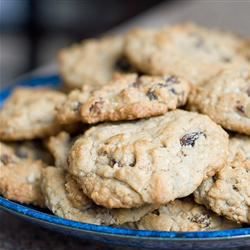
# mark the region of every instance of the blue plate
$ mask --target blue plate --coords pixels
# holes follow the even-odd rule
[[[245,228],[229,230],[205,232],[169,232],[157,231],[135,230],[116,228],[105,226],[94,225],[85,223],[76,222],[58,217],[45,210],[41,210],[35,207],[27,206],[7,200],[0,196],[0,208],[17,216],[48,229],[85,239],[104,242],[110,244],[122,245],[140,248],[173,249],[211,249],[239,247],[245,247],[250,246],[250,228]],[[28,78],[0,91],[0,107],[11,93],[12,90],[17,86],[26,86],[35,87],[46,86],[56,88],[60,87],[60,78],[56,75],[52,75],[52,76]]]

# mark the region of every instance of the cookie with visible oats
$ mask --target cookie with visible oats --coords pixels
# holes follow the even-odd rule
[[[219,72],[224,66],[234,62],[245,61],[244,57],[237,51],[241,48],[243,42],[240,38],[228,33],[205,28],[200,26],[188,23],[163,28],[159,30],[136,29],[130,32],[127,36],[125,44],[125,53],[131,64],[135,66],[144,73],[157,75],[168,74],[176,74],[186,78],[195,85],[200,84]]]
[[[217,215],[204,207],[195,203],[192,199],[185,199],[183,200],[176,200],[165,205],[160,207],[160,208],[149,213],[142,217],[138,222],[134,223],[135,228],[143,230],[170,231],[207,231],[220,230],[231,229],[240,227],[240,225]]]
[[[201,183],[204,179],[215,174],[225,163],[228,151],[228,136],[223,129],[212,121],[206,116],[200,114],[178,110],[169,112],[164,115],[140,121],[114,124],[103,124],[90,128],[83,136],[79,137],[72,147],[68,157],[70,173],[78,180],[85,194],[97,204],[109,208],[127,208],[138,207],[147,204],[164,204],[177,198],[184,197],[192,193]]]
[[[134,222],[139,220],[143,216],[147,213],[155,209],[155,206],[145,206],[141,208],[133,209],[114,209],[110,210],[96,205],[84,194],[74,178],[65,172],[61,169],[48,167],[43,172],[42,184],[42,188],[45,198],[47,207],[55,214],[59,216],[64,218],[82,222],[95,224],[114,225],[121,225],[130,222]]]
[[[184,79],[175,75],[167,75],[163,77],[151,76],[138,76],[135,74],[129,74],[125,75],[119,75],[108,84],[95,91],[81,90],[83,91],[74,91],[70,93],[66,102],[59,107],[57,115],[59,120],[63,123],[73,122],[80,120],[85,123],[89,123],[91,124],[103,121],[111,121],[132,120],[161,115],[178,107],[183,106],[186,102],[190,87],[189,83]]]
[[[38,160],[34,160],[31,158],[24,158],[15,153],[15,149],[0,142],[0,192],[5,198],[23,203],[37,205],[43,207],[44,205],[44,199],[40,187],[41,172],[46,166],[43,162]]]
[[[58,60],[59,64],[59,70],[66,85],[69,89],[80,88],[86,84],[94,85],[99,86],[106,84],[112,77],[115,72],[130,72],[132,69],[125,58],[123,56],[124,38],[120,36],[114,37],[106,37],[99,39],[94,39],[84,40],[80,43],[64,49],[60,51]]]
[[[250,185],[249,187],[250,179],[250,138],[247,136],[235,136],[230,139],[229,147],[230,153],[229,161],[224,168],[219,171],[214,177],[204,181],[200,187],[196,190],[194,194],[196,202],[203,204],[218,214],[226,217],[231,220],[241,223],[245,223],[250,224]]]
[[[0,111],[0,140],[21,140],[38,138],[42,138],[47,136],[52,135],[60,131],[61,127],[56,118],[55,106],[63,102],[66,98],[64,94],[58,91],[50,89],[34,88],[17,88],[6,102]]]
[[[250,65],[239,65],[241,64],[231,66],[222,71],[208,81],[202,86],[197,87],[192,93],[189,99],[189,106],[197,111],[208,115],[217,123],[229,130],[250,135]]]

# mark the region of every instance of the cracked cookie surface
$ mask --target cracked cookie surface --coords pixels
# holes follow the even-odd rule
[[[200,187],[194,192],[195,199],[198,203],[203,204],[218,214],[226,217],[231,220],[241,223],[245,223],[250,224],[250,189],[249,185],[250,181],[250,138],[247,136],[235,136],[230,139],[229,147],[230,155],[228,164],[215,175],[214,177],[204,181]]]
[[[189,105],[190,107],[210,116],[215,122],[221,125],[226,129],[250,135],[250,65],[235,65],[227,68],[211,79],[202,86],[196,88],[192,93],[189,99]]]
[[[130,32],[127,36],[125,47],[125,53],[130,62],[143,72],[149,74],[158,75],[167,74],[165,73],[176,74],[185,77],[192,83],[196,85],[201,83],[217,73],[226,65],[234,62],[245,61],[244,57],[240,55],[238,51],[242,44],[242,40],[234,35],[214,30],[207,29],[193,24],[187,23],[164,28],[160,30],[154,30],[138,29]]]
[[[167,75],[163,77],[140,76],[140,77],[135,74],[129,74],[125,75],[119,75],[108,84],[95,91],[90,90],[74,91],[70,93],[68,98],[65,103],[58,108],[58,112],[57,114],[59,121],[67,123],[74,122],[78,120],[81,120],[86,123],[97,123],[103,121],[109,121],[132,120],[160,115],[184,105],[186,102],[190,87],[188,82],[184,79],[173,75]]]
[[[58,91],[50,89],[34,88],[17,88],[6,102],[0,111],[0,136],[1,140],[22,140],[27,139],[42,138],[47,136],[52,135],[60,131],[61,127],[56,118],[55,106],[65,100],[65,95]]]
[[[83,85],[88,84],[92,85],[99,86],[106,84],[112,77],[115,72],[131,71],[131,67],[123,56],[124,38],[122,37],[106,37],[99,39],[94,39],[84,40],[82,43],[74,45],[68,48],[63,49],[59,54],[59,69],[66,85],[68,87],[72,89],[75,88],[81,88]]]
[[[217,215],[204,207],[195,203],[195,202],[190,199],[185,199],[183,200],[176,200],[165,205],[154,211],[147,214],[134,224],[137,229],[146,230],[169,231],[205,231],[222,230],[235,228],[239,228],[240,225]]]
[[[46,166],[42,161],[36,160],[29,157],[24,157],[20,158],[20,155],[15,153],[15,149],[0,142],[0,192],[5,198],[23,203],[37,205],[43,207],[44,205],[44,199],[40,187],[41,172]]]
[[[190,194],[201,184],[202,180],[212,175],[225,164],[228,151],[228,136],[221,128],[206,116],[195,113],[178,110],[169,112],[163,116],[132,122],[117,124],[107,124],[99,125],[90,129],[74,143],[69,154],[69,170],[79,181],[85,194],[98,204],[110,208],[126,208],[137,207],[147,204],[163,204],[180,197],[184,197]]]

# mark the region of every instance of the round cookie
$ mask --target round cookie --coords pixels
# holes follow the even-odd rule
[[[86,84],[100,86],[108,82],[112,77],[115,72],[124,71],[130,71],[131,68],[126,60],[123,56],[124,38],[120,36],[118,37],[105,37],[101,39],[93,39],[85,40],[80,43],[64,49],[60,51],[58,60],[59,66],[59,70],[66,85],[69,89],[80,88]]]
[[[50,137],[46,142],[46,145],[48,149],[54,158],[55,162],[55,166],[61,168],[66,169],[68,164],[67,163],[67,159],[68,153],[75,139],[76,138],[71,137],[67,132],[63,131],[61,132],[55,136]]]
[[[141,208],[133,209],[116,209],[110,210],[96,205],[82,193],[82,192],[76,181],[69,176],[62,169],[47,167],[43,172],[42,184],[42,188],[48,208],[54,213],[59,216],[68,219],[81,222],[94,224],[115,225],[121,225],[130,222],[134,222],[138,220],[147,213],[155,209],[155,206],[145,206]]]
[[[93,92],[88,94],[86,90],[79,92],[74,91],[69,96],[65,103],[58,109],[57,115],[60,122],[68,123],[77,121],[80,118],[82,122],[91,124],[105,121],[111,121],[132,120],[160,115],[184,105],[186,102],[190,87],[188,82],[184,79],[173,75],[167,75],[163,77],[152,76],[138,76],[135,74],[128,74],[126,75],[119,75],[108,84]]]
[[[228,136],[223,129],[212,121],[206,116],[186,111],[177,110],[169,112],[162,116],[139,121],[116,124],[103,124],[89,129],[74,143],[69,154],[69,170],[79,181],[85,194],[91,198],[96,204],[111,208],[128,208],[137,207],[147,204],[164,204],[177,198],[189,195],[201,184],[202,180],[212,175],[224,166],[228,151]]]
[[[233,65],[220,72],[219,74],[212,78],[202,86],[196,88],[190,96],[189,105],[191,108],[208,115],[217,123],[221,125],[226,129],[250,135],[250,65]]]
[[[220,71],[224,66],[233,62],[245,61],[244,57],[241,56],[238,51],[242,44],[242,40],[234,35],[219,31],[205,28],[193,24],[187,23],[159,29],[161,30],[153,30],[139,29],[131,31],[127,36],[125,44],[125,54],[131,63],[144,73],[157,75],[168,74],[176,74],[186,78],[195,85],[200,84]]]
[[[15,149],[4,144],[0,142],[0,192],[5,198],[23,203],[37,205],[43,207],[44,205],[44,199],[40,187],[41,171],[46,166],[42,161],[34,160],[30,158],[19,158],[15,153]]]
[[[239,228],[240,225],[225,219],[208,210],[204,207],[195,203],[192,199],[185,199],[183,200],[176,200],[171,202],[164,206],[147,214],[134,224],[137,229],[145,230],[168,231],[204,231],[223,230],[228,229]]]
[[[48,89],[34,88],[17,88],[13,93],[9,99],[6,102],[0,112],[0,136],[1,140],[20,140],[27,139],[42,138],[47,136],[52,135],[60,131],[61,127],[57,121],[55,115],[55,106],[64,101],[65,99],[65,95],[55,90]]]
[[[228,164],[215,175],[214,177],[204,181],[200,187],[196,190],[194,194],[196,202],[203,204],[218,214],[226,217],[231,220],[241,223],[245,223],[250,224],[250,189],[249,185],[250,181],[250,138],[247,136],[235,136],[230,139],[229,150],[230,148],[230,155]]]

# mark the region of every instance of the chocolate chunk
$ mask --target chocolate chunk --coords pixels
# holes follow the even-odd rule
[[[157,100],[158,98],[154,91],[150,89],[146,94],[149,99],[152,100]]]
[[[132,82],[132,87],[137,88],[141,85],[141,82],[139,77],[138,76],[136,80],[133,84]]]
[[[206,135],[202,132],[193,132],[188,134],[187,134],[183,136],[180,140],[181,147],[182,146],[191,146],[193,147],[195,145],[196,139],[197,141],[202,134],[206,139]]]
[[[89,109],[90,112],[93,113],[97,114],[101,114],[101,109],[103,106],[104,102],[101,98],[98,102],[97,100],[94,104],[93,103]]]
[[[115,166],[120,167],[124,166],[122,165],[121,162],[114,160],[116,159],[110,158],[109,160],[109,164],[111,167],[115,167]]]
[[[190,219],[191,221],[195,223],[204,225],[204,227],[208,227],[211,224],[210,217],[208,214],[198,214],[196,215]]]

